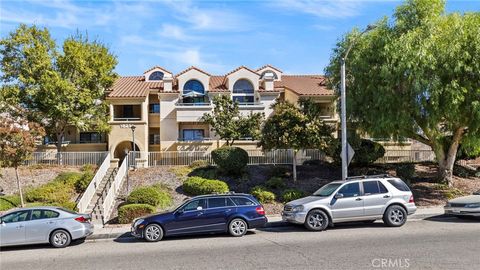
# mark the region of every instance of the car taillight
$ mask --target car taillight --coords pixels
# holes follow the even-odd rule
[[[75,219],[75,220],[81,223],[88,223],[88,219],[84,218],[86,217],[80,216],[76,218]]]
[[[409,201],[409,203],[414,203],[414,199],[413,195],[411,195]]]
[[[258,206],[256,209],[256,212],[260,215],[265,215],[265,212],[263,207],[262,206]]]

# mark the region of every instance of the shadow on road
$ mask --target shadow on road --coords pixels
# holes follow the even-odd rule
[[[436,222],[455,223],[478,223],[480,222],[480,218],[478,217],[472,217],[468,216],[458,217],[454,216],[438,215],[440,216],[435,216],[424,219],[424,220]]]
[[[203,234],[193,234],[189,235],[173,236],[167,236],[161,240],[161,242],[170,241],[178,241],[195,239],[210,238],[234,238],[234,237],[226,233],[207,233]],[[121,243],[133,243],[137,242],[146,243],[146,241],[142,239],[131,237],[129,233],[126,233],[121,236],[113,240],[114,242]],[[255,234],[255,231],[248,231],[244,237],[248,237]]]
[[[32,245],[12,246],[4,247],[0,247],[0,252],[19,251],[24,250],[28,250],[47,249],[57,249],[55,248],[49,244],[36,244]],[[71,248],[81,244],[85,242],[85,239],[79,239],[71,242],[71,244],[67,247],[65,248]],[[61,248],[58,249],[61,250]]]

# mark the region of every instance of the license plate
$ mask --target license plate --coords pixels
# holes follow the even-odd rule
[[[460,213],[460,210],[452,210],[453,213]]]

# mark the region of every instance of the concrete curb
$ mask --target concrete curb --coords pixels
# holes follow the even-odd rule
[[[124,229],[126,230],[121,232],[104,233],[94,234],[88,237],[87,237],[86,241],[90,240],[113,239],[134,239],[134,237],[130,235],[129,227]],[[423,220],[431,218],[438,218],[442,219],[445,218],[450,218],[442,213],[430,213],[428,214],[414,214],[408,217],[408,221]],[[295,225],[281,220],[277,221],[268,222],[264,228],[294,227]],[[278,217],[275,218],[278,219]]]

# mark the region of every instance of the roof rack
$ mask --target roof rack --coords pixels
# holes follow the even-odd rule
[[[361,179],[374,178],[383,178],[392,177],[391,175],[387,174],[379,174],[377,175],[366,175],[356,176],[348,177],[347,176],[346,181],[353,180]]]

